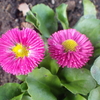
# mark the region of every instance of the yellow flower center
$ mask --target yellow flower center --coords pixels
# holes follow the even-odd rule
[[[16,57],[23,57],[28,56],[29,51],[28,51],[26,47],[20,44],[17,44],[16,46],[12,48],[12,50],[16,55]]]
[[[65,49],[66,52],[70,50],[71,51],[75,51],[76,50],[76,46],[78,46],[78,45],[74,40],[70,39],[66,40],[62,43],[62,44]]]

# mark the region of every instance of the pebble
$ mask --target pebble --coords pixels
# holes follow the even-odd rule
[[[15,19],[15,22],[18,22],[18,19]]]
[[[55,4],[55,0],[51,0],[51,3],[54,4]]]
[[[9,3],[6,8],[6,11],[9,11],[11,9],[11,5]]]
[[[82,4],[82,0],[79,0],[79,4]]]
[[[75,6],[76,6],[75,1],[69,1],[65,3],[68,4],[68,9],[66,10],[74,10]]]

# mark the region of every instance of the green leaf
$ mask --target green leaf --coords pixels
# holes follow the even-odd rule
[[[95,48],[94,50],[93,57],[97,57],[100,56],[100,48]]]
[[[55,96],[53,95],[56,95],[60,93],[62,91],[59,91],[61,87],[61,83],[59,79],[56,75],[53,75],[49,72],[50,71],[44,68],[39,68],[41,69],[37,69],[33,70],[33,72],[29,74],[30,75],[26,78],[26,82],[28,86],[28,91],[31,96],[33,100],[57,100]]]
[[[0,100],[10,100],[15,97],[21,94],[21,92],[20,85],[16,83],[8,83],[2,86],[0,86]]]
[[[41,67],[44,67],[50,70],[52,74],[57,74],[58,70],[59,70],[59,66],[54,59],[51,58],[50,55],[47,55],[40,64]]]
[[[91,68],[91,73],[93,77],[97,82],[100,86],[100,55],[95,61],[92,67]]]
[[[74,27],[75,29],[84,34],[86,34],[87,37],[91,40],[92,44],[96,47],[100,47],[100,20],[96,19],[87,19],[89,18],[86,19],[84,18],[80,20]],[[94,39],[94,37],[95,37],[95,38]]]
[[[90,15],[94,17],[95,19],[96,17],[96,9],[94,4],[89,0],[83,0],[84,11],[84,15]]]
[[[98,87],[97,88],[92,90],[89,95],[88,100],[100,100],[100,86]]]
[[[78,94],[77,94],[73,100],[86,100],[84,97]]]
[[[94,79],[92,77],[89,71],[90,70],[84,69],[86,68],[78,69],[64,68],[61,72],[61,78],[63,86],[73,93],[75,94],[79,93],[85,95],[90,92],[90,91],[96,87],[96,83]]]
[[[29,96],[23,96],[22,100],[34,100]]]
[[[28,75],[18,75],[16,76],[19,80],[24,81],[27,76]]]
[[[28,87],[26,83],[25,82],[21,84],[21,91],[23,92],[27,91]]]
[[[55,17],[55,13],[54,12],[50,7],[43,4],[39,4],[34,6],[33,6],[31,11],[29,12],[28,13],[26,17],[26,21],[30,22],[31,23],[41,32],[43,36],[48,38],[50,35],[51,34],[56,31],[57,31],[57,26],[58,28],[57,23],[57,19]]]
[[[23,94],[19,95],[11,99],[12,100],[22,100]],[[7,98],[7,100],[8,100],[8,99]]]
[[[69,95],[71,96],[65,98],[64,100],[87,100],[82,96],[78,94],[76,95],[71,94],[73,95]]]
[[[63,27],[63,29],[68,29],[69,28],[69,24],[66,12],[67,12],[66,9],[67,11],[67,6],[69,5],[62,3],[64,4],[62,4],[56,8],[56,12],[58,20],[60,21]]]
[[[30,10],[27,14],[26,19],[26,21],[31,23],[35,26],[34,27],[38,29],[38,24],[39,24],[36,18],[32,12]]]

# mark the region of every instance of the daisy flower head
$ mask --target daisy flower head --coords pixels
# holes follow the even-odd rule
[[[5,71],[11,74],[16,75],[23,75],[27,74],[32,71],[35,67],[37,67],[40,62],[41,62],[44,57],[44,53],[45,51],[44,47],[44,43],[43,41],[37,32],[33,30],[28,28],[20,30],[16,28],[13,29],[8,31],[4,34],[1,36],[0,41],[0,62],[1,66],[3,69]]]
[[[57,60],[57,62],[61,67],[65,67],[65,66],[69,68],[80,68],[84,66],[90,59],[91,55],[92,57],[93,49],[94,49],[91,42],[90,41],[86,36],[87,35],[82,34],[74,29],[69,29],[65,30],[61,30],[52,34],[48,40],[49,50],[50,54],[53,59]]]

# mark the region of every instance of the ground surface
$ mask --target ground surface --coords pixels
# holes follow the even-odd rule
[[[50,7],[54,9],[55,8],[60,4],[63,3],[68,3],[69,5],[68,10],[67,14],[68,12],[68,17],[70,24],[70,26],[73,26],[78,20],[81,16],[82,16],[83,12],[82,0],[0,0],[0,35],[4,33],[8,30],[16,27],[21,28],[23,27],[23,22],[25,22],[25,18],[22,13],[22,12],[18,10],[18,6],[22,3],[27,3],[30,7],[37,4],[42,3],[43,3],[50,6]],[[3,85],[4,83],[13,82],[21,82],[17,79],[16,78],[16,77],[3,71],[1,67],[0,68],[0,85]],[[98,0],[90,0],[95,4],[97,11],[97,16],[99,20],[100,18],[100,1]]]

